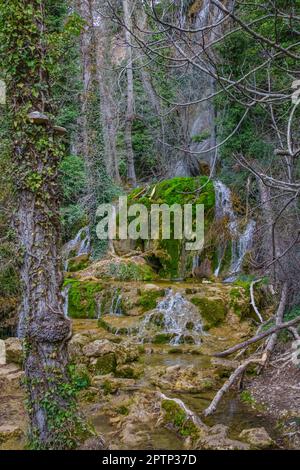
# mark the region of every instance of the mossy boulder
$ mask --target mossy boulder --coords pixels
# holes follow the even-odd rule
[[[97,296],[103,289],[103,285],[98,281],[82,281],[74,279],[69,279],[65,281],[65,286],[68,286],[68,316],[71,318],[97,318]]]
[[[94,367],[95,369],[95,373],[101,375],[105,375],[110,373],[115,372],[117,363],[115,353],[108,353],[96,359]]]
[[[204,297],[196,296],[190,299],[193,304],[199,308],[199,312],[203,320],[205,329],[209,329],[218,325],[225,320],[227,313],[227,309],[224,301],[222,298],[216,299],[211,299]]]
[[[143,313],[155,309],[158,299],[163,297],[165,294],[165,289],[153,290],[155,289],[152,290],[140,291],[140,296],[137,303],[139,307],[140,306]]]
[[[103,356],[107,354],[114,353],[116,349],[116,345],[110,341],[106,339],[102,339],[104,340],[96,340],[89,343],[85,346],[83,348],[83,354],[88,357],[99,357]]]
[[[170,206],[177,204],[184,206],[184,204],[193,204],[194,215],[195,213],[197,204],[203,204],[205,208],[205,228],[207,229],[212,223],[214,218],[215,198],[215,193],[213,183],[205,176],[195,178],[189,177],[178,177],[171,179],[165,180],[146,188],[136,188],[128,195],[128,202],[129,206],[136,203],[145,205],[150,211],[152,204],[166,204]],[[144,251],[148,252],[148,261],[161,278],[170,279],[185,277],[188,273],[191,274],[192,264],[192,257],[191,252],[186,252],[185,247],[186,239],[179,240],[174,238],[173,217],[171,213],[171,236],[169,240],[163,239],[156,240],[149,242],[141,239],[136,241],[136,247]]]
[[[7,364],[11,363],[22,364],[23,362],[23,353],[22,344],[20,340],[17,338],[13,337],[5,340],[6,360]]]
[[[138,345],[133,343],[126,342],[117,346],[115,351],[117,364],[119,365],[131,363],[139,359],[140,353],[139,347]]]
[[[270,448],[274,446],[274,442],[269,435],[265,429],[265,428],[261,427],[259,428],[254,428],[246,429],[241,432],[239,436],[240,439],[245,441],[250,445],[252,450],[261,449],[266,449]]]

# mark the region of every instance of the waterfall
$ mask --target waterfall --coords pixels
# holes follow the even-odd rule
[[[232,241],[231,242],[231,262],[229,270],[231,277],[226,280],[230,281],[234,279],[234,275],[240,271],[246,253],[251,249],[254,231],[255,229],[255,222],[251,218],[242,232],[239,227],[239,220],[234,211],[232,204],[231,191],[225,184],[218,180],[217,179],[214,183],[216,201],[215,206],[216,220],[227,217],[229,222],[228,226],[231,236]],[[225,247],[221,245],[218,248],[218,265],[214,273],[217,277],[220,272]]]
[[[101,318],[102,314],[102,304],[101,300],[97,300],[97,319],[99,320]]]
[[[119,288],[116,288],[114,291],[110,308],[110,315],[115,315],[119,316],[123,314],[121,306],[122,295]]]
[[[64,302],[63,309],[65,317],[68,317],[68,313],[69,299],[69,291],[71,287],[71,284],[69,284],[65,286],[62,291],[62,295]]]
[[[199,267],[200,263],[200,256],[201,255],[197,254],[193,256],[192,261],[192,272],[194,272],[194,269],[198,267]]]
[[[243,233],[241,233],[237,239],[232,240],[232,254],[231,269],[231,273],[237,273],[240,271],[244,257],[247,252],[251,248],[254,230],[255,230],[255,222],[252,220],[250,220],[247,225]]]
[[[64,266],[64,270],[67,271],[68,267],[68,263],[70,258],[89,254],[91,247],[91,241],[90,230],[87,225],[79,230],[75,237],[66,244],[64,248],[64,255],[65,261]]]
[[[91,244],[90,232],[89,227],[85,227],[79,231],[80,235],[80,237],[84,230],[85,232],[85,236],[81,239],[81,243],[80,243],[77,256],[83,255],[84,254],[88,254],[90,250],[90,242]]]
[[[200,338],[203,334],[203,328],[200,316],[198,310],[193,304],[188,301],[178,292],[174,294],[173,289],[168,289],[165,298],[159,302],[156,308],[145,317],[140,327],[139,336],[143,338],[143,337],[147,336],[147,331],[152,327],[159,326],[162,333],[169,334],[172,336],[169,344],[177,345],[184,341],[184,337],[188,337],[195,344],[200,344]]]

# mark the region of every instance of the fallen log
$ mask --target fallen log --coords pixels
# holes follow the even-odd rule
[[[291,327],[299,323],[300,323],[300,317],[297,318],[292,320],[284,323],[279,324],[260,334],[234,346],[226,350],[219,353],[215,353],[214,356],[217,357],[225,357],[241,349],[249,346],[254,343],[259,341],[267,337],[272,334],[284,329]]]
[[[229,389],[245,371],[248,365],[252,363],[262,364],[262,359],[260,358],[254,359],[256,358],[249,358],[238,366],[235,370],[230,376],[229,378],[223,385],[216,394],[209,406],[203,412],[204,416],[208,416],[212,414],[216,411],[218,405],[223,396]]]
[[[266,359],[268,359],[273,349],[276,342],[277,334],[280,330],[292,327],[300,322],[300,316],[294,319],[287,322],[282,322],[287,296],[288,289],[287,285],[284,285],[282,292],[279,306],[277,310],[276,317],[276,325],[265,331],[253,337],[226,350],[219,353],[214,354],[215,357],[225,357],[243,348],[246,348],[252,344],[270,336],[276,334],[276,339],[274,335],[273,339],[267,348],[267,355]],[[268,350],[271,350],[269,355]]]

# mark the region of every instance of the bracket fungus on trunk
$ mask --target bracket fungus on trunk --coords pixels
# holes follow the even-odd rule
[[[33,122],[35,124],[43,124],[45,125],[50,123],[50,120],[48,116],[38,111],[33,111],[28,114],[28,116],[29,120]]]

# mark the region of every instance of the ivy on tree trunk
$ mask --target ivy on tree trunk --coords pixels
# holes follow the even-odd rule
[[[60,11],[61,1],[19,0],[12,2],[0,0],[0,40],[1,66],[7,86],[7,114],[11,127],[11,156],[18,207],[15,220],[23,262],[20,268],[22,281],[22,302],[19,320],[19,335],[24,341],[24,363],[27,387],[31,445],[36,448],[59,449],[75,447],[86,428],[77,413],[75,396],[67,371],[68,358],[67,345],[71,333],[70,322],[64,315],[61,291],[62,279],[61,262],[59,254],[61,233],[59,212],[58,167],[64,148],[55,132],[51,102],[51,75],[59,55],[59,34],[47,31],[47,11]],[[30,119],[32,111],[46,116],[42,119]]]

